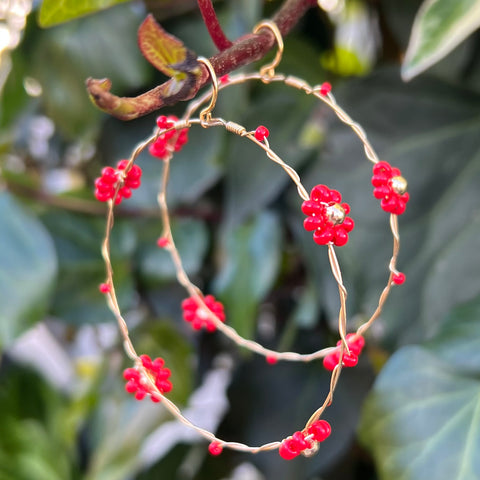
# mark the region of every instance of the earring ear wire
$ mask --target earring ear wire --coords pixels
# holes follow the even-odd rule
[[[212,83],[212,90],[210,98],[210,102],[208,106],[201,110],[199,117],[201,125],[206,128],[207,124],[211,122],[212,117],[211,113],[215,107],[218,96],[218,82],[216,74],[214,69],[211,63],[207,58],[203,57],[198,57],[197,61],[203,64],[207,69],[209,73]]]
[[[268,20],[264,20],[256,25],[253,30],[253,33],[257,34],[261,29],[268,28],[273,34],[277,43],[278,47],[275,57],[272,62],[260,68],[260,74],[262,77],[262,81],[272,79],[275,75],[275,69],[280,63],[283,55],[284,47],[283,38],[279,29],[277,25],[272,21]]]

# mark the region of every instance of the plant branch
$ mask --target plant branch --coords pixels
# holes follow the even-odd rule
[[[222,29],[217,17],[211,0],[198,0],[198,5],[202,15],[205,24],[212,40],[215,45],[218,49],[220,51],[226,50],[232,46],[232,42],[228,39]]]
[[[198,63],[201,74],[186,73],[187,78],[180,83],[177,79],[173,78],[149,91],[136,97],[118,97],[110,92],[111,82],[107,79],[87,79],[87,89],[92,100],[100,109],[122,120],[130,120],[140,117],[167,106],[173,105],[180,101],[184,101],[192,99],[202,87],[209,82],[209,74],[206,68]],[[235,41],[232,45],[209,59],[219,77],[243,66],[254,62],[264,57],[275,45],[275,39],[273,33],[266,28],[261,30],[259,34],[248,34]],[[282,6],[272,19],[277,25],[282,36],[286,36],[305,13],[309,9],[317,4],[316,0],[286,0]]]
[[[26,199],[35,201],[35,203],[54,208],[87,215],[104,217],[107,210],[107,205],[100,203],[94,199],[91,200],[74,197],[58,195],[54,195],[43,190],[32,187],[26,186],[11,180],[7,180],[3,179],[4,184],[8,191],[17,196]],[[216,224],[219,222],[219,214],[216,209],[208,205],[197,206],[193,207],[180,207],[172,210],[172,215],[199,219]],[[146,208],[126,207],[122,206],[116,206],[116,215],[120,217],[131,218],[161,218],[158,208]]]

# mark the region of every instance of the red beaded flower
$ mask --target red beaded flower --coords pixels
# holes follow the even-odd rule
[[[102,169],[102,175],[95,180],[95,196],[100,202],[105,202],[113,198],[120,181],[122,183],[122,175],[121,171],[125,169],[129,163],[128,160],[120,160],[117,165],[117,169],[108,166]],[[130,198],[132,193],[131,190],[139,187],[141,183],[141,179],[142,171],[140,167],[136,165],[132,165],[130,169],[125,174],[123,181],[123,185],[118,191],[115,201],[116,205],[120,204],[123,198]]]
[[[397,168],[392,167],[387,161],[380,161],[374,165],[373,170],[372,185],[375,187],[373,193],[376,199],[381,199],[381,208],[387,212],[398,215],[403,214],[406,208],[406,204],[409,200],[409,194],[407,191],[407,181],[401,175],[401,171]]]
[[[125,388],[128,393],[135,393],[136,400],[142,400],[145,396],[150,395],[152,401],[156,403],[160,402],[161,398],[149,383],[144,372],[137,367],[125,369],[123,375],[127,381]],[[169,369],[164,367],[164,359],[158,358],[152,361],[148,355],[141,355],[140,358],[143,366],[151,380],[162,394],[170,392],[172,388],[172,384],[168,379],[172,373]]]
[[[301,211],[309,217],[304,220],[304,228],[308,231],[314,231],[313,238],[317,244],[324,245],[331,243],[337,246],[344,246],[348,241],[348,234],[354,227],[354,221],[346,215],[350,212],[350,206],[346,203],[341,203],[341,195],[338,191],[331,189],[324,185],[317,185],[312,189],[309,200],[303,202]]]
[[[296,457],[304,451],[315,447],[315,443],[324,441],[331,434],[331,426],[326,420],[317,420],[308,427],[307,432],[299,431],[295,432],[293,435],[283,440],[279,448],[279,455],[286,460],[290,460]]]
[[[216,330],[215,322],[210,318],[208,313],[198,304],[194,297],[189,297],[182,302],[183,316],[186,321],[191,323],[192,327],[196,330],[200,330],[204,326],[208,332],[212,332]],[[213,312],[220,321],[224,322],[225,320],[224,305],[220,302],[216,301],[214,295],[208,295],[202,299],[211,312]]]
[[[181,130],[172,130],[159,135],[157,139],[149,147],[149,151],[152,156],[162,159],[165,159],[173,151],[178,152],[188,140],[188,129],[186,128]],[[163,115],[158,117],[156,122],[158,127],[162,130],[172,127],[178,119],[176,116],[172,115],[166,116]]]
[[[350,351],[350,354],[344,351],[342,361],[343,367],[353,367],[357,365],[359,356],[364,348],[365,342],[363,337],[354,333],[351,333],[346,336],[346,341]],[[333,371],[340,361],[341,341],[337,341],[337,348],[324,358],[323,363],[324,367],[329,371]]]

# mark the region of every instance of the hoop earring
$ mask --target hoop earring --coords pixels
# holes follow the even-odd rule
[[[149,395],[154,402],[161,401],[174,416],[210,441],[210,453],[217,454],[226,448],[254,453],[277,449],[283,459],[291,459],[301,454],[309,456],[315,453],[319,446],[330,434],[330,425],[320,417],[332,401],[342,368],[355,365],[364,346],[363,334],[378,317],[393,285],[403,283],[396,268],[399,249],[398,215],[402,213],[400,201],[407,202],[406,183],[398,170],[379,160],[360,125],[355,122],[339,107],[330,91],[325,85],[312,87],[299,78],[274,73],[280,60],[284,44],[279,42],[279,49],[273,62],[256,73],[232,77],[222,84],[218,84],[213,68],[205,58],[199,58],[209,71],[212,81],[212,91],[191,103],[182,119],[157,121],[159,129],[154,135],[138,146],[123,166],[119,182],[115,184],[114,193],[108,200],[107,227],[102,249],[107,275],[105,291],[108,303],[118,322],[124,341],[125,350],[134,363],[134,368],[126,369],[127,390],[139,399]],[[159,245],[169,251],[176,270],[178,280],[191,296],[183,303],[184,317],[196,328],[218,329],[240,346],[265,356],[269,363],[275,363],[279,360],[308,362],[320,358],[324,358],[324,366],[331,371],[330,389],[322,405],[314,412],[301,430],[282,440],[255,447],[219,439],[214,434],[191,423],[165,395],[173,387],[168,379],[169,374],[161,359],[152,361],[149,357],[137,354],[129,337],[128,328],[119,308],[114,288],[109,239],[113,227],[114,209],[118,196],[125,184],[135,185],[135,162],[140,153],[160,139],[180,139],[183,133],[197,125],[207,129],[218,127],[252,142],[264,151],[268,158],[279,165],[292,179],[303,202],[302,210],[307,216],[303,224],[308,231],[314,231],[314,242],[327,246],[330,266],[339,289],[340,307],[338,318],[339,342],[336,347],[325,348],[309,354],[299,354],[295,352],[278,352],[264,347],[258,343],[241,337],[234,329],[224,323],[225,317],[222,305],[209,295],[205,296],[188,278],[179,255],[172,232],[166,196],[171,162],[176,145],[171,144],[162,156],[164,164],[161,186],[158,197],[163,223],[163,233]],[[344,246],[353,227],[353,221],[348,221],[349,206],[341,201],[340,193],[323,185],[316,186],[309,195],[302,184],[298,173],[275,153],[268,141],[269,131],[262,125],[251,131],[242,125],[212,115],[218,95],[223,88],[252,80],[259,80],[265,83],[282,82],[319,99],[331,107],[341,121],[352,128],[363,144],[366,156],[374,165],[374,175],[372,181],[375,197],[383,199],[390,214],[390,226],[393,237],[393,252],[389,265],[389,278],[372,316],[353,333],[347,334],[346,292],[334,246]],[[261,23],[256,29],[271,28],[278,41],[274,24]],[[209,101],[196,118],[194,113]]]

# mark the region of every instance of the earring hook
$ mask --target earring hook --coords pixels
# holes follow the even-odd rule
[[[202,125],[211,121],[212,116],[211,113],[215,107],[218,96],[218,82],[216,74],[214,69],[211,63],[207,58],[203,57],[198,57],[197,61],[204,64],[208,71],[212,82],[212,92],[209,105],[202,109],[199,115],[200,121]]]
[[[269,28],[274,35],[278,46],[278,49],[275,57],[271,63],[261,67],[260,72],[261,77],[273,78],[275,74],[275,69],[279,64],[282,58],[284,47],[283,39],[279,29],[275,22],[268,20],[264,20],[256,25],[253,30],[253,33],[257,33],[263,28]]]

